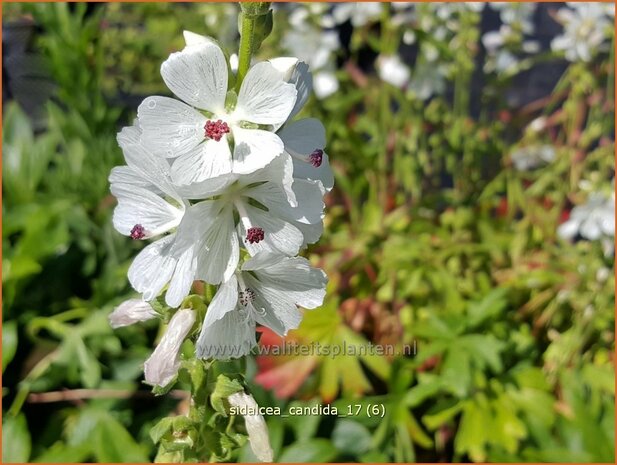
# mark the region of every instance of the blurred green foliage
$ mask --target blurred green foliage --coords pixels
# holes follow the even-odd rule
[[[461,12],[460,25],[446,44],[416,30],[416,40],[436,43],[439,57],[453,68],[453,98],[415,99],[357,66],[364,50],[391,52],[403,32],[383,21],[381,30],[370,25],[353,29],[348,56],[340,51],[339,91],[323,101],[312,100],[305,112],[324,121],[337,185],[329,197],[325,236],[307,255],[327,271],[330,281],[325,307],[309,313],[290,339],[301,343],[418,345],[413,356],[251,357],[247,376],[259,405],[283,408],[330,402],[344,415],[351,407],[385,406],[385,417],[364,415],[267,417],[275,460],[284,462],[373,461],[558,461],[611,462],[614,458],[614,258],[599,241],[564,242],[555,234],[565,212],[586,198],[582,183],[610,193],[614,172],[613,57],[569,65],[553,92],[538,105],[511,109],[501,97],[512,79],[489,76],[479,119],[470,117],[470,87],[478,54],[478,12]],[[159,423],[152,438],[147,433],[161,417],[186,413],[188,407],[178,391],[155,399],[140,385],[142,364],[155,344],[158,328],[153,323],[112,331],[105,318],[113,306],[132,295],[126,279],[127,268],[138,247],[112,230],[111,215],[115,200],[108,193],[107,174],[123,159],[114,137],[120,126],[130,121],[142,96],[167,92],[157,71],[162,61],[182,44],[182,29],[215,36],[234,53],[238,6],[197,4],[144,4],[79,4],[5,4],[5,20],[29,15],[41,29],[33,48],[47,60],[58,91],[47,105],[47,129],[35,134],[27,117],[14,102],[3,108],[3,462],[133,462],[154,459],[154,441],[173,441],[177,431],[189,431],[181,416]],[[532,171],[516,171],[511,156],[515,150],[542,144],[555,146],[555,161]],[[285,10],[274,14],[274,33],[261,47],[263,58],[284,54],[283,32],[289,27]],[[248,446],[222,460],[255,461]],[[538,132],[529,123],[541,116],[546,127]]]

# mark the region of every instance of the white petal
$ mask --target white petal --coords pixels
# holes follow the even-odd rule
[[[185,40],[185,44],[188,46],[194,45],[198,45],[203,43],[216,45],[216,41],[212,38],[194,33],[190,31],[184,30],[183,32],[183,36]]]
[[[323,149],[326,143],[325,138],[325,131],[322,124],[318,120],[310,118],[297,121],[286,126],[278,133],[285,145],[285,150],[292,156],[294,167],[294,177],[297,178],[319,181],[326,192],[331,190],[334,184],[334,179],[332,171],[329,164],[329,158],[327,153],[323,152],[321,165],[316,167],[311,164],[309,158],[310,154],[316,149]]]
[[[268,60],[271,65],[278,71],[280,72],[283,80],[289,82],[292,76],[296,66],[299,62],[298,58],[294,57],[279,57]]]
[[[190,152],[176,159],[173,163],[171,169],[171,174],[174,182],[180,185],[187,185],[193,183],[200,182],[230,173],[232,169],[231,153],[228,142],[227,137],[223,136],[220,141],[209,139],[196,147]]]
[[[141,176],[128,166],[119,166],[112,168],[108,181],[112,184],[121,184],[129,186],[134,186],[148,189],[156,193],[161,193],[160,189],[156,188],[151,182]]]
[[[285,126],[279,133],[280,138],[284,143],[286,150],[307,158],[315,149],[323,149],[326,144],[325,129],[322,123],[315,118],[305,118],[291,123]]]
[[[168,59],[161,65],[161,74],[166,84],[174,94],[187,103],[195,107],[215,113],[220,113],[224,111],[225,98],[227,93],[228,75],[227,65],[222,49],[213,43],[201,42],[194,45],[188,45],[180,52],[172,53]]]
[[[324,214],[324,204],[322,198],[322,192],[318,184],[310,181],[295,180],[292,186],[298,200],[298,206],[294,207],[289,204],[281,187],[273,183],[267,183],[253,187],[248,195],[268,208],[270,215],[289,221],[300,221],[307,224],[313,224],[322,221]],[[305,199],[299,196],[307,196]]]
[[[118,198],[118,203],[113,213],[113,225],[122,234],[128,236],[135,225],[142,225],[145,230],[146,238],[162,234],[177,226],[180,222],[184,211],[184,207],[175,207],[154,193],[146,189],[123,184],[111,184],[111,193]]]
[[[293,173],[293,162],[288,154],[283,153],[277,157],[264,168],[253,173],[248,176],[240,177],[239,181],[245,186],[257,183],[269,182],[271,184],[278,186],[278,191],[283,193],[283,197],[290,206],[297,206],[297,201],[293,187],[294,180]]]
[[[300,179],[296,179],[293,185],[293,189],[299,201],[298,207],[293,208],[294,215],[294,219],[302,223],[309,224],[316,224],[321,222],[325,215],[325,205],[323,199],[323,192],[320,184],[314,181],[309,181]]]
[[[287,258],[282,259],[274,265],[257,270],[255,273],[261,284],[274,290],[278,290],[292,300],[295,304],[311,310],[322,305],[325,294],[325,289],[327,282],[327,278],[324,272],[320,269],[311,267],[309,261],[301,257]]]
[[[580,223],[571,219],[562,224],[558,227],[557,232],[558,236],[566,240],[570,240],[574,238],[578,233]]]
[[[274,125],[281,124],[286,121],[295,104],[297,92],[295,86],[284,81],[280,72],[267,62],[263,62],[255,65],[250,69],[242,83],[238,97],[237,104],[234,114],[234,119],[248,121],[259,124],[270,124]]]
[[[195,321],[195,311],[187,309],[182,309],[175,313],[171,320],[163,337],[151,356],[144,365],[145,382],[151,385],[165,386],[169,384],[177,374],[180,366],[179,353],[182,344],[193,325]]]
[[[247,273],[243,273],[243,278],[247,286],[255,292],[255,299],[252,305],[256,309],[255,316],[256,320],[261,324],[270,328],[278,334],[282,336],[286,335],[289,330],[297,328],[302,320],[302,314],[298,309],[291,297],[280,291],[264,285],[254,277]]]
[[[313,85],[312,73],[310,73],[308,64],[304,62],[299,62],[297,58],[282,57],[270,60],[270,63],[283,74],[285,80],[296,87],[297,95],[296,102],[288,118],[289,121],[302,110],[312,91]]]
[[[601,226],[602,232],[606,235],[614,236],[615,232],[615,221],[614,210],[610,211],[604,211],[599,220]]]
[[[235,144],[233,159],[233,172],[237,174],[249,174],[263,168],[283,152],[284,146],[280,138],[274,133],[268,131],[256,129],[244,129],[234,125],[233,132]]]
[[[175,99],[164,97],[153,96],[145,99],[138,108],[138,115],[142,132],[141,141],[155,156],[174,158],[190,152],[194,148],[205,139],[205,125],[207,118],[189,106]]]
[[[230,174],[226,175],[222,175],[214,178],[184,186],[177,186],[177,190],[180,195],[185,198],[197,200],[200,199],[205,199],[222,194],[231,184],[238,180],[238,175]]]
[[[132,126],[123,127],[121,131],[117,135],[117,139],[120,146],[138,144],[140,140],[141,134],[141,129],[138,120],[136,120],[136,124]]]
[[[339,88],[339,82],[334,73],[326,71],[322,71],[315,74],[314,79],[314,88],[316,96],[320,99],[326,98],[335,93]]]
[[[599,224],[595,221],[593,217],[592,217],[582,222],[580,229],[580,235],[589,240],[595,240],[599,239],[602,234]]]
[[[115,329],[116,328],[127,326],[135,323],[149,320],[154,318],[158,315],[149,303],[139,299],[130,299],[123,302],[118,306],[114,310],[108,317],[111,327]]]
[[[297,254],[303,242],[303,235],[294,225],[260,209],[245,203],[245,208],[251,223],[252,227],[261,227],[264,231],[264,240],[252,244],[246,241],[246,229],[241,220],[238,224],[238,233],[244,242],[244,246],[252,256],[262,250],[271,251],[276,251],[290,256]]]
[[[323,233],[324,226],[322,220],[318,223],[314,224],[306,224],[298,222],[291,223],[298,228],[304,236],[304,240],[301,248],[305,247],[309,244],[313,244],[317,242],[320,238]]]
[[[183,300],[189,293],[195,278],[195,273],[197,264],[197,260],[195,254],[194,247],[189,247],[179,257],[175,269],[165,296],[166,303],[171,307],[177,307],[181,305]]]
[[[273,452],[270,443],[268,433],[268,428],[262,415],[257,413],[244,415],[245,423],[251,447],[256,457],[262,462],[273,462]],[[253,397],[243,392],[237,392],[228,397],[229,405],[248,411],[255,412],[259,411],[258,406]]]
[[[129,268],[128,273],[128,279],[135,290],[143,294],[143,298],[148,301],[156,298],[162,289],[167,283],[171,277],[175,268],[176,262],[175,258],[169,253],[176,234],[171,234],[147,246],[138,254]]]
[[[201,239],[201,248],[199,257],[197,277],[211,284],[216,284],[229,279],[235,270],[239,259],[239,246],[234,226],[233,213],[230,206],[224,206],[210,226],[205,232]],[[201,203],[196,205],[191,208],[197,208],[201,206]]]
[[[241,269],[243,271],[255,271],[270,267],[276,265],[287,256],[278,253],[274,253],[266,251],[261,251],[250,258],[243,263]]]
[[[221,284],[217,291],[208,308],[204,322],[205,327],[212,324],[216,321],[222,318],[229,312],[235,309],[238,301],[238,282],[234,273],[229,279]]]
[[[210,359],[223,359],[238,358],[248,354],[256,344],[255,333],[255,323],[252,318],[246,316],[237,310],[234,310],[227,313],[221,318],[208,325],[204,323],[196,345],[196,353],[199,358]]]
[[[140,143],[132,143],[122,142],[118,136],[118,140],[122,149],[127,164],[137,175],[146,180],[182,204],[182,200],[178,195],[170,180],[170,167],[168,161],[155,156]]]

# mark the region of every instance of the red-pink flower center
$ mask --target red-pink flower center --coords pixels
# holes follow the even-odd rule
[[[310,154],[309,159],[310,163],[315,167],[317,168],[317,167],[321,166],[323,158],[323,150],[319,149],[316,149]]]
[[[258,243],[263,240],[265,236],[264,231],[262,228],[256,227],[252,227],[247,230],[247,234],[246,239],[249,243],[253,244],[254,243]]]
[[[130,237],[135,240],[143,239],[145,236],[145,231],[144,227],[140,224],[136,224],[132,229],[130,232]]]
[[[219,119],[216,121],[208,120],[204,126],[205,132],[205,137],[212,139],[218,142],[226,134],[230,132],[230,129],[227,123]]]

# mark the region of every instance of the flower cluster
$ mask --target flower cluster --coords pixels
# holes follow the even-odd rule
[[[305,103],[312,89],[312,78],[307,65],[294,58],[279,58],[253,65],[239,86],[222,49],[211,39],[185,31],[186,47],[170,56],[161,66],[162,79],[178,99],[159,96],[147,97],[139,107],[136,122],[119,133],[118,140],[127,164],[113,169],[110,176],[111,191],[118,201],[113,217],[114,228],[135,240],[154,240],[139,253],[128,270],[129,282],[142,296],[144,301],[132,300],[119,306],[110,318],[115,327],[156,316],[146,304],[165,292],[165,302],[171,307],[183,307],[195,280],[218,286],[205,316],[195,349],[199,357],[221,359],[242,357],[255,346],[255,324],[265,325],[281,335],[298,326],[303,316],[298,307],[310,309],[320,306],[325,295],[326,275],[297,255],[302,248],[318,240],[323,230],[324,196],[333,186],[333,177],[325,150],[325,128],[314,118],[293,120]],[[198,312],[185,307],[174,314],[164,337],[146,365],[146,382],[163,387],[171,381],[178,369],[177,356],[181,342],[191,333]]]
[[[567,7],[560,8],[557,13],[557,18],[564,28],[563,33],[552,40],[551,47],[553,51],[564,53],[566,59],[572,62],[581,61],[590,62],[594,54],[612,33],[615,12],[614,5],[591,2],[567,2]]]

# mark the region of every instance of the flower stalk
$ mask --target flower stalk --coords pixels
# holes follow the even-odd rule
[[[241,36],[239,54],[239,60],[236,84],[236,91],[239,91],[242,82],[248,71],[253,51],[254,36],[256,17],[247,16],[243,12],[241,15]]]
[[[237,77],[236,82],[236,92],[239,92],[243,80],[249,69],[252,56],[258,49],[261,43],[270,32],[272,27],[272,20],[270,8],[270,2],[252,2],[250,3],[241,3],[240,28],[240,35],[239,60]]]

